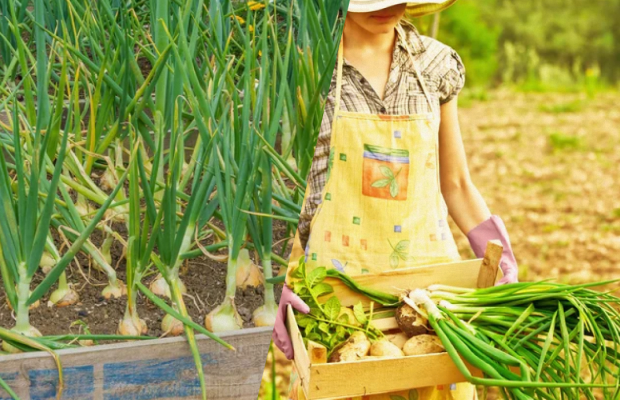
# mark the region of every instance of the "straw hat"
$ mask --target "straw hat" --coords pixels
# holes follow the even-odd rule
[[[348,11],[353,12],[358,12],[362,13],[367,12],[371,12],[387,8],[399,4],[407,3],[407,13],[411,16],[417,17],[438,12],[444,10],[453,4],[458,0],[420,0],[416,1],[398,0],[350,0],[349,4]]]

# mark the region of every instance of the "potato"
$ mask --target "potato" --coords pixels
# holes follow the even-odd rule
[[[347,340],[340,345],[334,350],[329,358],[328,362],[337,362],[356,361],[369,354],[371,343],[363,332],[357,331],[350,336]]]
[[[392,343],[402,350],[405,344],[409,338],[403,331],[399,333],[386,335],[386,338]]]
[[[403,348],[403,351],[406,356],[420,355],[438,353],[445,352],[445,349],[440,340],[436,335],[422,334],[423,335],[418,335],[411,338],[406,342]]]
[[[388,358],[403,357],[404,355],[403,351],[394,344],[387,339],[383,338],[373,343],[370,348],[370,355],[384,358]]]
[[[405,303],[404,303],[396,309],[395,318],[400,328],[408,337],[412,337],[423,334],[428,334],[429,332],[426,326],[428,326],[428,320],[416,312],[412,307]]]

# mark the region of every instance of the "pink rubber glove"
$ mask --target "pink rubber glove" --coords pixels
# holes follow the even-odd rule
[[[294,356],[293,346],[286,327],[287,311],[287,305],[290,304],[293,308],[302,313],[307,314],[310,310],[308,305],[306,305],[285,283],[281,296],[275,324],[272,336],[273,343],[283,352],[287,359],[292,360]]]
[[[485,252],[488,240],[500,240],[503,246],[503,251],[500,266],[503,272],[504,276],[495,286],[518,282],[518,266],[512,250],[506,227],[500,217],[493,215],[470,231],[467,235],[472,249],[477,257],[482,258]]]

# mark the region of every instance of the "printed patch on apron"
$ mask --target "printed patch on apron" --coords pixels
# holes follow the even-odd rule
[[[363,176],[362,193],[366,196],[390,200],[403,201],[407,199],[407,195],[410,159],[409,161],[409,151],[400,149],[392,149],[369,145],[364,145]]]
[[[335,152],[335,147],[332,146],[330,149],[330,153],[329,155],[327,172],[326,177],[326,182],[328,182],[331,175],[331,172],[333,167]]]
[[[426,162],[425,164],[426,168],[431,169],[435,169],[435,154],[433,153],[428,153],[427,156]]]
[[[337,259],[332,259],[332,263],[335,268],[339,271],[343,273],[345,272],[345,268],[347,264],[346,262],[344,265]]]
[[[392,251],[389,257],[389,263],[391,268],[395,269],[399,267],[401,261],[411,261],[416,259],[412,256],[410,256],[410,249],[409,249],[411,242],[408,240],[401,240],[394,244],[388,238],[388,243],[392,250]]]
[[[342,238],[342,246],[344,247],[348,247],[349,245],[349,236],[347,235],[343,235]]]

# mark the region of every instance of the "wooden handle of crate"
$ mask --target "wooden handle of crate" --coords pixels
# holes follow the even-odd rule
[[[500,266],[501,257],[503,252],[503,246],[499,240],[492,240],[488,242],[484,257],[481,265],[477,284],[478,288],[486,288],[494,285],[498,278],[498,272],[501,271]]]

